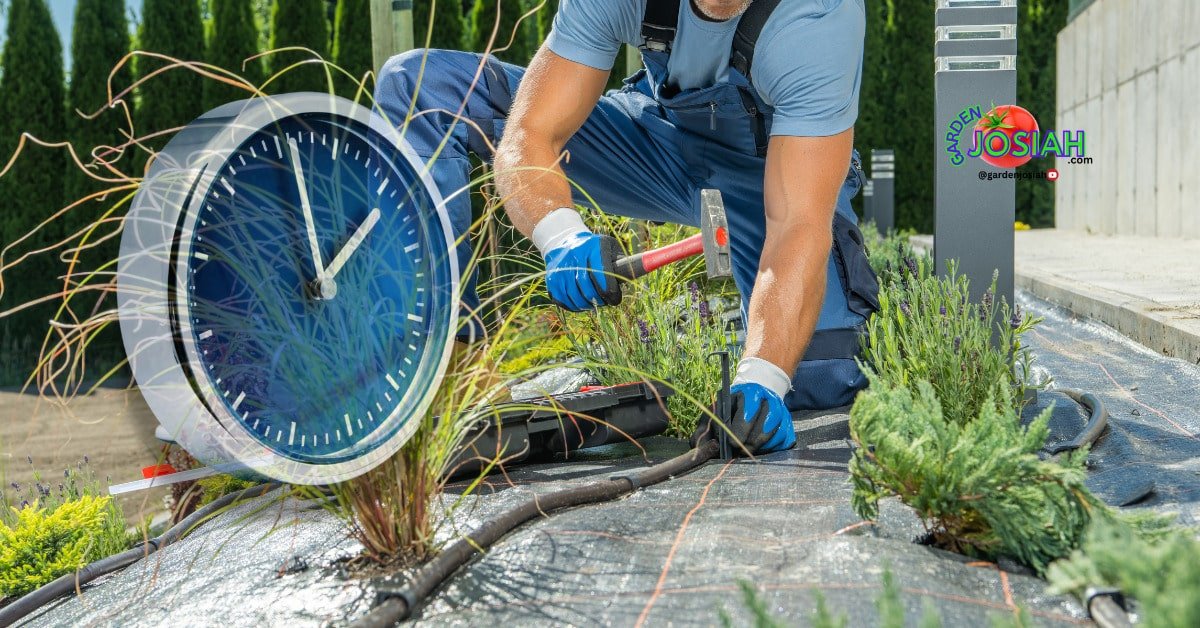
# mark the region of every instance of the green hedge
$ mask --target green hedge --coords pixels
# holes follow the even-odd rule
[[[12,0],[8,4],[8,18],[0,80],[0,154],[5,162],[17,147],[21,134],[27,132],[45,141],[57,141],[66,136],[65,92],[61,44],[45,0]],[[67,162],[62,151],[41,148],[29,143],[17,163],[0,181],[0,247],[9,247],[60,208],[64,199],[63,188]],[[0,369],[9,384],[19,383],[36,365],[37,351],[57,306],[53,303],[32,308],[0,320],[0,355],[6,356]],[[59,290],[61,285],[57,278],[63,268],[52,255],[43,254],[27,259],[17,270],[4,273],[0,312]],[[61,221],[39,231],[36,237],[10,249],[2,261],[9,263],[24,254],[53,244],[65,234]]]

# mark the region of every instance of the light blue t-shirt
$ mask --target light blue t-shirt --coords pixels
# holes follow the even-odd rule
[[[750,79],[764,101],[774,109],[771,135],[802,136],[831,136],[851,128],[857,118],[865,26],[864,0],[783,0],[766,23],[756,47]],[[622,44],[642,45],[641,25],[647,0],[562,0],[546,43],[553,52],[569,60],[601,70],[611,70]],[[737,21],[709,22],[696,15],[689,0],[681,0],[678,27],[668,66],[668,83],[685,90],[706,87],[728,80],[729,62]]]

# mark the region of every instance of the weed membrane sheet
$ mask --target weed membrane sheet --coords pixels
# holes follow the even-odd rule
[[[1048,595],[1044,582],[1015,568],[975,561],[912,542],[926,532],[908,508],[892,500],[884,502],[878,523],[865,525],[852,513],[846,464],[850,451],[834,427],[845,415],[829,414],[799,422],[802,442],[819,424],[822,443],[752,461],[713,461],[696,471],[613,502],[572,509],[523,525],[457,574],[419,609],[413,622],[425,625],[713,625],[724,608],[738,626],[752,621],[738,591],[738,580],[752,581],[771,612],[786,624],[809,624],[818,592],[835,614],[847,614],[851,625],[875,625],[885,565],[895,574],[910,626],[930,608],[947,626],[988,624],[990,618],[1026,608],[1040,626],[1087,623],[1075,600]],[[362,617],[374,602],[377,590],[373,578],[347,575],[343,563],[359,549],[327,511],[275,493],[221,515],[187,539],[40,612],[32,625],[330,625]],[[1180,513],[1194,524],[1200,485],[1196,460],[1200,369],[1150,353],[1101,327],[1076,320],[1046,304],[1023,298],[1022,306],[1048,318],[1030,340],[1042,365],[1060,385],[1094,391],[1109,405],[1113,425],[1091,453],[1094,486],[1102,495],[1121,498],[1138,482],[1151,481],[1154,489],[1137,504]],[[640,443],[604,447],[494,475],[455,520],[463,532],[532,492],[550,491],[669,458],[686,450],[682,442],[656,436]],[[1040,395],[1038,407],[1055,404],[1052,440],[1070,440],[1086,418],[1075,404],[1056,392]]]

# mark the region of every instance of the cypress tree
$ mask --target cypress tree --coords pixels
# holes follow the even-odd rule
[[[1056,59],[1057,35],[1066,24],[1069,6],[1065,3],[1053,0],[1026,0],[1019,4],[1018,41],[1020,48],[1018,59],[1018,103],[1032,112],[1043,130],[1056,128]],[[1036,227],[1054,226],[1054,185],[1042,180],[1017,180],[1017,219]],[[1044,171],[1054,167],[1054,158],[1034,159],[1019,170],[1034,172]]]
[[[80,0],[75,9],[71,49],[72,67],[68,96],[67,126],[76,152],[86,164],[93,150],[101,146],[118,146],[126,140],[118,131],[128,125],[122,110],[109,110],[90,120],[82,116],[100,110],[108,100],[109,73],[130,48],[129,28],[123,0]],[[104,373],[122,358],[123,351],[117,326],[111,324],[87,347],[88,369],[93,373]],[[111,238],[81,256],[75,272],[116,271],[108,265],[118,257],[119,238]],[[113,205],[110,200],[84,203],[63,218],[64,234],[73,234],[94,223]],[[73,202],[108,187],[67,164],[69,173],[66,202]],[[126,62],[112,79],[113,94],[117,93],[132,83],[131,66]],[[76,312],[91,311],[90,295],[81,294],[71,300]],[[88,241],[114,232],[115,225],[105,224]],[[115,308],[115,299],[100,297],[109,301],[99,309]],[[127,158],[116,164],[127,169],[132,160]],[[110,176],[104,168],[97,168],[95,173],[101,176]],[[105,159],[112,160],[114,155],[106,155]]]
[[[934,59],[932,34],[934,30],[934,4],[928,0],[892,0],[895,8],[892,17],[894,24],[889,49],[889,89],[894,90],[894,105],[879,122],[884,143],[892,145],[896,152],[896,228],[914,228],[923,233],[930,233],[932,229],[934,144],[929,122],[934,119]]]
[[[538,41],[543,42],[552,30],[553,21],[556,15],[559,5],[559,0],[544,0],[544,4],[537,15],[537,21]],[[531,0],[535,3],[543,0]]]
[[[369,0],[338,0],[335,15],[335,22],[333,50],[333,60],[342,69],[354,76],[353,80],[344,76],[338,77],[340,95],[353,99],[357,86],[357,82],[364,74],[373,69],[373,59],[370,22],[370,11]],[[365,88],[368,95],[374,87],[368,83]]]
[[[82,114],[91,114],[102,108],[108,99],[109,73],[130,50],[129,29],[123,0],[80,0],[75,9],[71,50],[72,68],[69,88],[67,123],[73,145],[82,160],[86,163],[92,150],[101,145],[115,146],[124,140],[117,130],[127,125],[122,111],[109,111],[92,120],[85,119]],[[67,199],[74,200],[100,188],[94,181],[82,173],[71,178]],[[125,63],[111,81],[114,95],[132,83],[132,74],[129,63]]]
[[[28,132],[43,140],[58,141],[66,137],[65,98],[61,44],[45,0],[12,0],[8,4],[7,27],[0,80],[0,155],[6,162],[17,146],[21,132]],[[14,167],[0,179],[0,246],[7,246],[26,234],[63,205],[63,178],[66,171],[66,158],[61,150],[27,145]],[[37,362],[37,351],[55,307],[51,304],[34,308],[0,320],[0,374],[7,384],[17,383],[30,373]],[[19,278],[11,271],[4,276],[4,293],[0,303],[0,312],[53,292],[61,288],[57,278],[59,267],[50,254],[42,254],[28,259],[18,267]],[[8,252],[4,262],[12,261],[24,253],[56,242],[64,234],[60,226],[52,225],[41,230],[35,238]]]
[[[261,59],[246,60],[258,53],[258,32],[250,0],[210,0],[212,16],[207,25],[207,62],[240,75],[247,81],[255,85],[261,85],[264,77]],[[211,109],[225,103],[249,97],[249,92],[214,80],[205,80],[204,99],[205,109]]]
[[[271,50],[295,46],[307,48],[323,58],[327,56],[328,32],[325,1],[321,0],[275,0],[272,6],[271,18]],[[325,66],[311,62],[288,70],[271,84],[270,92],[277,93],[306,91],[327,92],[329,88]],[[307,52],[275,52],[270,57],[270,66],[272,74],[281,72],[298,62],[312,59],[312,54]]]
[[[433,48],[459,50],[463,49],[466,24],[459,0],[426,0],[414,3],[414,20],[415,40],[418,46],[424,46],[428,35],[428,47]],[[429,33],[429,27],[432,18],[432,33]]]
[[[483,52],[488,51],[488,44],[494,31],[496,35],[491,50],[503,48],[507,49],[494,53],[501,60],[520,65],[526,65],[532,55],[528,20],[517,23],[524,11],[524,5],[518,0],[477,0],[471,14],[470,39],[469,43],[472,51]],[[497,13],[499,13],[499,27],[496,31]]]
[[[150,78],[138,88],[140,99],[137,116],[138,125],[135,131],[140,135],[161,132],[185,125],[203,113],[203,77],[185,68],[173,68]],[[204,36],[199,4],[196,0],[145,0],[143,6],[143,21],[139,30],[139,49],[161,54],[185,61],[201,60],[204,56]],[[147,57],[138,57],[135,70],[139,78],[147,77],[154,71],[165,66],[164,62]],[[169,138],[161,137],[148,143],[155,148],[161,148]]]

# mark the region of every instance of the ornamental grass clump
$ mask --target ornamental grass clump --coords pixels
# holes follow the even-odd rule
[[[474,429],[494,416],[496,411],[490,403],[502,394],[499,388],[484,384],[488,377],[480,367],[461,363],[447,373],[432,407],[420,420],[418,428],[397,454],[366,473],[350,480],[331,486],[332,498],[325,507],[345,522],[350,535],[363,546],[363,558],[377,564],[416,564],[435,554],[440,544],[439,532],[452,522],[453,513],[499,460],[482,460],[482,469],[472,482],[456,496],[442,498],[446,484],[459,465],[467,463],[459,454],[470,442]]]
[[[721,382],[720,363],[708,357],[712,352],[729,350],[724,324],[713,308],[712,291],[720,302],[723,284],[706,281],[703,260],[695,259],[669,265],[626,285],[624,298],[619,306],[605,308],[597,312],[572,315],[566,318],[568,337],[589,371],[605,386],[635,381],[661,382],[675,392],[667,401],[668,435],[687,438],[695,428],[699,418],[714,399]],[[683,227],[657,227],[652,230],[651,247],[680,240],[693,232]]]

